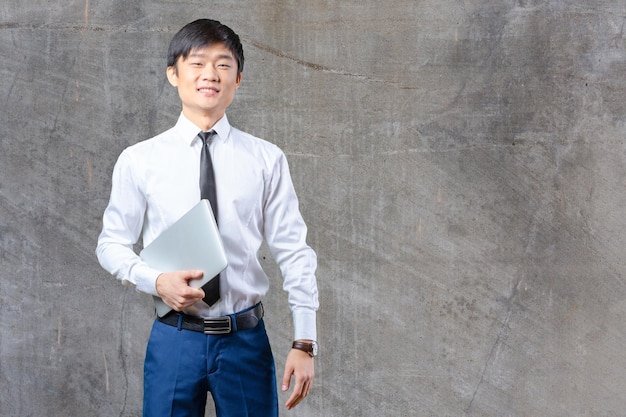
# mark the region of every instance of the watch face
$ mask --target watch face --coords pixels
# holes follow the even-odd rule
[[[312,352],[313,356],[317,356],[318,352],[318,344],[316,342],[312,342]]]

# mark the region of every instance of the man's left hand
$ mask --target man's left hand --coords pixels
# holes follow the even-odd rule
[[[289,390],[292,374],[295,378],[295,382],[292,393],[285,405],[288,410],[292,409],[302,401],[308,394],[311,388],[315,373],[314,370],[314,359],[308,353],[292,348],[288,355],[285,366],[285,370],[282,381],[282,392]]]

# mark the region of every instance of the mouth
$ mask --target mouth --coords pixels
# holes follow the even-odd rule
[[[219,90],[217,88],[211,87],[201,87],[197,89],[198,92],[204,94],[215,94],[219,93]]]

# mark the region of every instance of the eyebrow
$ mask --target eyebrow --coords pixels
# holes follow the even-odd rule
[[[195,52],[197,53],[190,53],[187,59],[192,58],[207,58],[208,54],[201,53]],[[224,59],[235,60],[233,56],[228,54],[221,54],[216,57],[219,61],[219,59]]]

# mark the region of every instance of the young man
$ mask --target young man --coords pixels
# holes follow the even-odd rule
[[[167,79],[178,91],[182,104],[182,112],[175,126],[158,136],[129,147],[122,152],[113,171],[111,197],[103,217],[103,227],[96,250],[101,266],[121,280],[135,285],[139,291],[158,296],[174,311],[154,322],[147,348],[144,369],[144,416],[203,416],[208,390],[212,395],[218,417],[278,416],[278,408],[274,362],[265,330],[261,300],[268,290],[269,283],[256,256],[264,238],[282,272],[294,323],[294,343],[287,359],[282,381],[283,392],[288,390],[294,377],[293,390],[285,405],[290,410],[308,395],[313,380],[318,298],[315,276],[316,254],[306,243],[306,227],[301,216],[285,156],[275,145],[240,131],[230,125],[225,113],[241,83],[244,58],[239,37],[229,28],[216,21],[201,19],[188,24],[175,35],[168,48]],[[214,131],[206,141],[212,161],[216,193],[217,219],[229,265],[219,276],[219,300],[209,306],[203,290],[189,287],[189,281],[202,277],[202,271],[158,271],[143,262],[132,250],[141,233],[146,246],[195,205],[201,199],[201,154],[204,144],[200,133]],[[216,322],[228,324],[216,335],[205,323],[204,318],[216,318]]]

